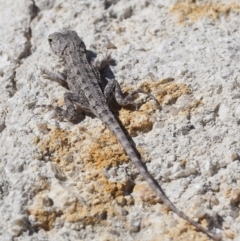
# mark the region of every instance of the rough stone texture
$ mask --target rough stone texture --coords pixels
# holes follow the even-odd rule
[[[205,226],[215,227],[215,231],[222,233],[224,240],[240,240],[240,217],[239,213],[240,193],[240,105],[240,69],[239,65],[240,53],[240,2],[224,0],[218,1],[128,0],[68,0],[36,0],[0,1],[0,171],[0,240],[32,241],[39,240],[96,240],[100,241],[115,240],[119,241],[188,240],[210,240],[206,236],[168,210],[145,183],[110,132],[94,116],[86,116],[81,123],[75,124],[57,119],[49,109],[36,107],[43,104],[63,105],[63,87],[42,77],[38,68],[42,65],[58,70],[62,69],[61,62],[52,55],[48,46],[47,37],[52,32],[73,29],[82,37],[88,48],[99,54],[111,53],[117,64],[110,69],[125,91],[139,87],[152,92],[160,102],[160,108],[156,110],[152,102],[145,102],[137,112],[128,108],[119,110],[119,118],[133,138],[149,169],[174,203],[191,217]],[[136,101],[144,101],[144,96],[140,96]]]

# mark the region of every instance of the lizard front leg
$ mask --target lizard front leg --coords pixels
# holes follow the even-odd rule
[[[66,110],[60,107],[55,107],[51,105],[47,106],[50,108],[53,108],[59,115],[69,120],[73,120],[74,119],[76,114],[76,110],[74,104],[75,104],[82,110],[87,112],[91,112],[89,106],[89,104],[84,94],[83,93],[77,94],[70,92],[65,92],[64,95],[64,101],[66,105]],[[55,81],[62,85],[66,87],[67,83],[67,74],[66,69],[61,73],[56,73],[45,68],[46,67],[41,67],[41,72],[46,76],[44,77],[54,81]]]
[[[87,112],[94,113],[90,110],[88,102],[85,96],[78,95],[71,92],[67,92],[65,93],[64,94],[64,100],[66,107],[66,109],[60,108],[62,107],[58,107],[51,105],[36,105],[35,107],[47,108],[51,110],[53,109],[58,115],[67,119],[70,121],[74,121],[76,117],[76,110],[74,104],[76,104],[79,108],[79,109],[84,111]]]
[[[48,69],[44,67],[40,67],[41,73],[43,74],[44,78],[47,78],[53,81],[55,81],[59,83],[61,85],[65,87],[67,86],[67,81],[66,83],[67,77],[67,72],[65,68],[62,73],[58,72],[57,73],[49,70]]]

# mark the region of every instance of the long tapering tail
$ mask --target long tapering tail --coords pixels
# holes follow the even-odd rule
[[[180,217],[187,221],[193,225],[198,229],[207,235],[214,240],[218,241],[222,239],[221,238],[220,236],[208,230],[203,227],[198,223],[194,221],[177,208],[169,199],[165,193],[157,182],[151,175],[145,167],[141,160],[138,157],[136,152],[132,146],[121,128],[119,124],[116,120],[113,114],[110,111],[106,114],[101,116],[101,114],[100,113],[99,117],[102,121],[110,130],[116,137],[121,144],[125,151],[140,173],[144,178],[149,185],[153,190],[160,198],[166,206],[167,206]]]

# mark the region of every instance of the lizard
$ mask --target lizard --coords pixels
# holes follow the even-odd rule
[[[91,63],[87,57],[87,50],[85,44],[75,31],[71,30],[63,32],[57,32],[53,33],[48,36],[48,41],[53,53],[63,60],[64,67],[64,71],[56,73],[44,67],[41,67],[42,74],[49,79],[56,81],[63,85],[68,86],[69,92],[64,92],[64,101],[67,108],[55,107],[58,114],[69,120],[73,120],[76,113],[75,104],[84,111],[92,113],[103,122],[110,131],[114,134],[128,156],[145,180],[155,193],[167,207],[183,219],[187,221],[214,240],[221,240],[220,235],[212,232],[193,220],[180,210],[172,203],[165,193],[162,188],[149,172],[134,148],[128,139],[109,107],[108,103],[112,96],[120,106],[135,105],[134,101],[132,100],[134,95],[139,92],[146,93],[143,91],[137,89],[124,98],[119,83],[114,79],[108,79],[108,82],[104,89],[101,86],[101,76],[98,68]]]

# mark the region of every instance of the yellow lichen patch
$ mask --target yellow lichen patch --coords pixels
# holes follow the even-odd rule
[[[233,240],[234,239],[236,234],[235,234],[233,230],[231,230],[225,229],[224,232],[224,236],[229,239]]]
[[[179,114],[184,115],[189,115],[190,112],[194,113],[193,114],[198,112],[199,108],[202,104],[201,100],[194,100],[188,104],[189,105],[183,108],[179,111]]]
[[[89,158],[88,163],[90,162],[91,167],[93,167],[96,169],[101,169],[119,165],[119,164],[130,161],[129,160],[129,159],[124,152],[123,148],[121,146],[118,142],[116,138],[109,130],[105,130],[103,134],[99,135],[91,144],[91,146],[89,149]]]
[[[59,216],[59,214],[55,211],[47,211],[39,209],[40,210],[31,210],[31,209],[27,211],[28,215],[33,215],[37,220],[39,224],[39,228],[40,227],[45,230],[48,231],[52,229],[57,216]]]
[[[132,194],[136,202],[143,202],[151,204],[155,204],[161,202],[161,199],[158,197],[157,197],[155,193],[149,186],[146,182],[141,182],[143,183],[139,183],[134,186]]]
[[[180,96],[191,93],[190,92],[190,91],[186,84],[182,83],[177,83],[170,81],[168,82],[164,80],[156,82],[150,81],[150,80],[142,83],[139,87],[139,88],[144,90],[150,92],[154,93],[156,98],[160,104],[164,102],[166,104],[170,104],[176,102],[176,101]]]
[[[169,231],[168,235],[171,240],[186,241],[210,241],[211,239],[206,235],[200,232],[197,232],[193,225],[192,225],[185,221],[181,220],[179,224],[175,227],[171,227],[171,229],[169,229]]]
[[[197,1],[191,1],[191,2],[184,0],[180,0],[171,8],[171,12],[177,14],[179,22],[185,22],[189,20],[193,21],[197,21],[201,18],[204,17],[208,17],[213,19],[217,19],[220,15],[227,15],[232,11],[240,12],[240,4],[231,2],[226,4],[217,2],[205,3],[201,3]]]
[[[63,214],[61,217],[62,220],[67,220],[65,221],[73,223],[76,222],[81,222],[84,226],[87,225],[93,225],[101,222],[103,225],[106,218],[106,216],[114,214],[115,215],[114,209],[108,204],[104,204],[100,203],[101,204],[93,206],[89,205],[83,205],[78,201],[75,202],[75,203],[63,210]]]
[[[164,216],[158,218],[165,219],[167,223],[168,221],[170,225],[168,226],[165,234],[169,237],[170,240],[188,241],[192,241],[192,240],[196,241],[200,240],[201,241],[210,241],[211,239],[206,235],[195,228],[195,227],[185,220],[181,218],[176,216],[171,210],[164,205],[155,205],[153,207],[155,211],[160,213]],[[206,228],[207,228],[208,223],[206,219],[203,219],[199,224]],[[185,211],[186,210],[181,210],[188,215]],[[161,238],[158,240],[166,240]]]
[[[40,227],[47,231],[52,229],[54,225],[56,218],[62,215],[62,212],[61,211],[57,211],[54,207],[51,207],[51,204],[44,207],[44,203],[48,202],[50,200],[44,194],[40,193],[35,196],[33,200],[33,204],[31,206],[27,211],[27,214],[30,215],[34,216],[36,219],[39,227]]]
[[[75,167],[74,166],[70,161],[69,163],[69,159],[71,155],[75,150],[74,148],[74,144],[71,140],[71,138],[73,134],[69,131],[62,130],[57,128],[53,128],[49,133],[46,138],[43,139],[39,142],[38,147],[41,154],[50,158],[50,160],[55,162],[59,167],[64,169],[66,171],[73,171]]]
[[[87,205],[83,205],[77,198],[73,201],[64,201],[65,197],[61,198],[60,203],[63,203],[64,207],[48,209],[39,205],[34,205],[34,208],[29,209],[29,213],[35,217],[42,228],[48,230],[52,228],[58,213],[54,210],[61,212],[60,220],[65,220],[69,222],[80,222],[84,225],[99,223],[103,224],[106,217],[115,216],[116,212],[113,206],[111,206],[111,202],[116,198],[120,200],[124,199],[125,192],[129,192],[132,184],[125,182],[113,182],[108,180],[103,173],[105,168],[115,167],[124,162],[128,162],[129,160],[122,148],[110,131],[103,126],[93,128],[89,131],[80,127],[73,132],[52,128],[46,137],[38,141],[39,150],[42,155],[48,157],[51,162],[56,164],[50,165],[57,178],[61,180],[61,176],[66,176],[78,185],[78,175],[84,174],[84,184],[79,183],[79,188],[88,190],[87,201]],[[69,192],[63,189],[56,195],[59,200],[62,193]],[[84,163],[81,166],[81,174],[78,174],[78,164]],[[54,189],[56,193],[56,185]],[[39,197],[35,196],[36,200]]]
[[[61,154],[63,154],[65,148],[69,149],[69,143],[70,145],[68,138],[69,132],[67,131],[56,128],[53,128],[49,133],[48,137],[46,139],[42,140],[39,146],[41,152],[43,153],[47,153],[51,154],[56,152],[57,151],[61,152]]]
[[[226,198],[230,198],[232,195],[232,189],[228,189],[226,190],[225,191],[225,196]]]
[[[124,195],[127,183],[113,182],[110,181],[101,173],[95,171],[89,175],[86,179],[86,181],[88,181],[97,180],[92,188],[91,192],[94,193],[96,198],[100,198],[102,203],[107,202],[109,202],[109,197],[116,197]],[[104,196],[101,194],[106,193],[111,195],[109,196]]]
[[[133,112],[129,110],[125,109],[121,109],[119,113],[119,118],[121,121],[122,125],[126,128],[128,132],[131,136],[136,136],[139,132],[143,132],[142,133],[150,131],[152,129],[153,123],[149,114],[143,111],[135,111]],[[146,103],[144,108],[148,105]]]
[[[99,180],[99,183],[97,183],[97,187],[101,186],[103,187],[99,189],[99,193],[103,193],[100,190],[102,189],[102,191],[105,192],[110,193],[113,198],[114,196],[114,198],[119,196],[123,196],[124,194],[124,190],[125,186],[124,183],[122,183],[116,182],[118,183],[108,181],[103,175],[102,176]]]
[[[187,101],[183,106],[175,108],[175,106],[172,110],[172,115],[181,115],[188,116],[190,113],[193,114],[197,112],[202,104],[201,100],[197,100],[190,97],[191,91],[186,84],[182,83],[178,83],[174,82],[172,78],[167,78],[154,82],[150,80],[144,82],[138,87],[141,89],[145,90],[145,91],[153,93],[160,105],[162,104],[166,105],[170,105],[175,104],[180,97],[186,97],[187,94],[188,96],[189,101]],[[151,111],[154,109],[153,108],[150,103],[151,102],[146,102],[145,104],[141,106],[140,110],[142,110],[145,114],[145,115],[149,113],[150,111],[150,118],[152,115]]]
[[[34,216],[37,221],[37,225],[47,231],[52,229],[57,218],[72,223],[76,222],[80,222],[84,225],[92,225],[98,223],[104,224],[104,220],[105,220],[107,216],[114,216],[118,213],[114,209],[110,204],[108,198],[108,202],[95,204],[94,203],[90,204],[83,204],[76,198],[75,198],[69,202],[69,198],[61,199],[63,207],[59,207],[55,205],[53,200],[50,205],[46,205],[46,200],[50,200],[49,199],[46,192],[45,194],[39,193],[34,197],[32,206],[27,210],[28,215]],[[62,192],[66,192],[63,189]],[[71,197],[71,194],[67,195]]]
[[[37,186],[38,184],[38,188],[35,188],[35,191],[39,193],[33,197],[33,204],[27,210],[27,214],[30,215],[34,216],[37,220],[38,226],[42,228],[47,231],[53,228],[54,223],[57,217],[61,215],[61,212],[56,211],[56,210],[51,208],[52,202],[51,200],[46,197],[45,193],[49,191],[50,187],[46,180],[38,179],[36,183]],[[44,208],[44,203],[46,206],[46,208]]]
[[[69,131],[61,130],[57,128],[53,128],[49,133],[47,137],[43,139],[38,143],[39,151],[44,155],[48,155],[51,161],[55,162],[64,172],[74,171],[76,163],[80,157],[84,163],[84,168],[97,171],[102,170],[105,168],[116,166],[124,162],[128,162],[129,160],[122,147],[118,142],[116,138],[109,130],[105,128],[100,133],[94,129],[87,131],[83,128],[78,128],[81,130],[81,134]],[[81,151],[81,155],[76,155],[76,162],[72,161],[74,153],[77,153]],[[80,135],[78,136],[75,138],[76,135]]]

